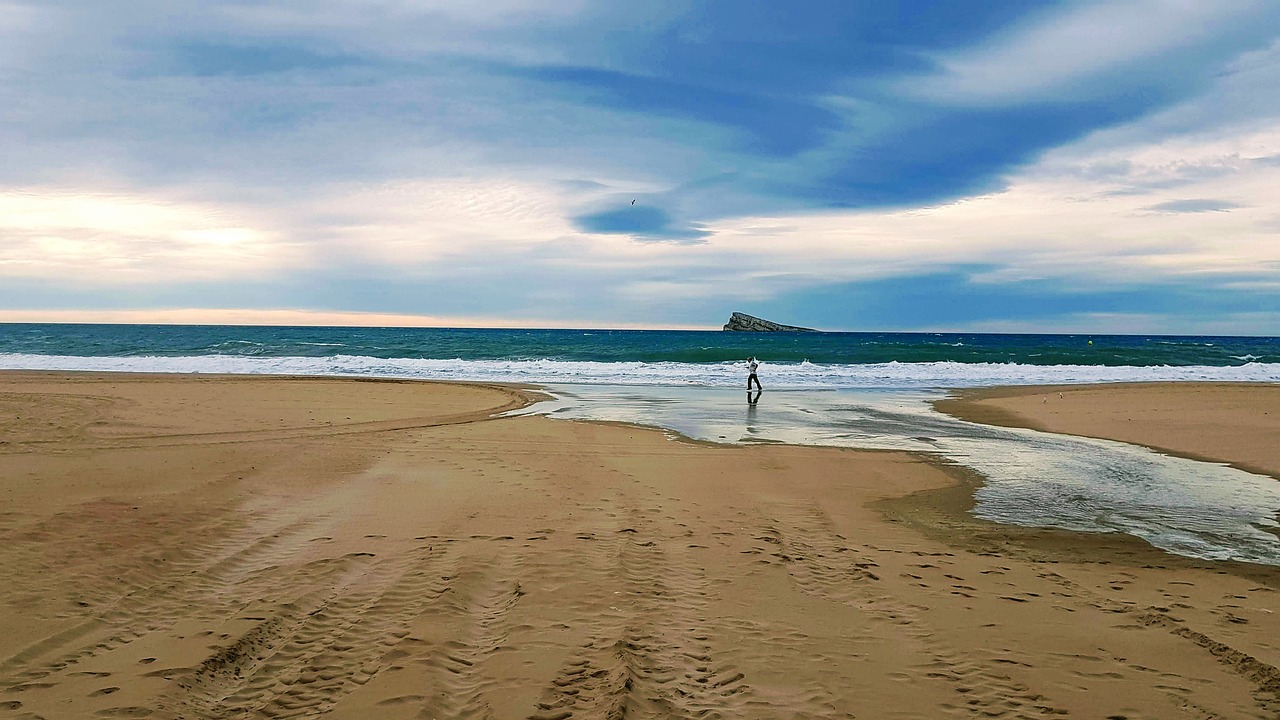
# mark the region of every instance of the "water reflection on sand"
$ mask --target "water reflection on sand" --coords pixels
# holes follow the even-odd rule
[[[797,444],[930,452],[978,472],[988,479],[976,496],[975,514],[986,519],[1021,525],[1096,532],[1121,530],[1170,552],[1206,559],[1229,559],[1280,565],[1280,539],[1273,532],[1280,528],[1280,482],[1218,464],[1165,456],[1147,449],[1122,443],[975,424],[934,412],[929,402],[945,395],[941,390],[769,390],[758,396],[721,388],[649,386],[550,385],[555,398],[522,411],[562,418],[618,421],[665,428],[696,439],[728,443],[783,442]]]

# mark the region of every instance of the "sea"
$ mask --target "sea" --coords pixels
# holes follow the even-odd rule
[[[1129,444],[963,422],[935,411],[931,403],[954,389],[989,386],[1162,381],[1280,382],[1280,337],[938,333],[745,333],[714,331],[294,327],[147,325],[0,324],[0,369],[300,375],[528,383],[544,387],[549,399],[517,412],[558,418],[619,421],[661,428],[675,435],[726,444],[786,443],[919,452],[971,469],[984,477],[973,512],[981,518],[1024,526],[1131,534],[1169,552],[1197,558],[1280,565],[1280,481],[1220,464],[1172,457]],[[746,393],[745,358],[758,357],[764,393]]]
[[[715,331],[571,330],[124,325],[0,324],[0,367],[64,369],[361,376],[513,382],[728,387],[744,385],[743,360],[750,355],[762,360],[760,378],[776,389],[968,387],[1001,384],[1079,383],[1164,380],[1280,381],[1280,338],[933,333],[746,333]]]

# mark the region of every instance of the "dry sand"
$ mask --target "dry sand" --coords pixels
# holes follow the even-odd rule
[[[1275,718],[1280,711],[1280,582],[1274,569],[1182,561],[1123,538],[1021,530],[971,520],[964,513],[973,479],[913,455],[778,446],[714,447],[670,439],[658,431],[530,417],[490,419],[490,413],[525,402],[519,389],[457,385],[305,379],[158,377],[7,373],[0,376],[0,717],[665,718],[669,717],[864,718],[1074,717],[1087,718]]]

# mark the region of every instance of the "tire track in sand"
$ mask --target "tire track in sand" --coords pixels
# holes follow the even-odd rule
[[[524,595],[519,580],[519,560],[501,549],[496,557],[478,558],[470,555],[455,573],[450,591],[422,615],[418,622],[450,630],[426,655],[416,659],[426,672],[426,686],[419,700],[421,717],[440,718],[490,718],[493,712],[485,697],[499,682],[484,672],[484,661],[503,647],[509,632],[508,615]],[[405,698],[393,698],[383,702],[403,702]]]
[[[855,607],[870,618],[895,625],[897,634],[915,645],[926,661],[919,667],[924,677],[946,683],[955,691],[959,703],[946,705],[939,710],[948,716],[1036,718],[1068,714],[1064,709],[1054,706],[1044,695],[992,667],[973,654],[947,645],[929,626],[923,617],[928,608],[906,601],[879,588],[881,567],[872,557],[875,550],[869,546],[855,547],[833,529],[829,516],[814,504],[770,504],[756,540],[765,544],[742,552],[761,555],[765,561],[781,563],[799,592]]]
[[[1185,639],[1208,652],[1229,670],[1248,680],[1254,685],[1253,698],[1261,710],[1269,715],[1280,718],[1280,669],[1192,627],[1169,612],[1169,608],[1150,606],[1142,608],[1130,603],[1118,602],[1050,570],[1041,570],[1037,575],[1060,586],[1068,596],[1085,598],[1089,605],[1105,612],[1133,617],[1137,625],[1144,628],[1158,628]],[[1189,703],[1183,693],[1171,692],[1177,703]]]
[[[452,552],[425,545],[386,563],[377,561],[369,554],[357,553],[345,557],[347,568],[338,581],[298,598],[276,614],[210,655],[199,667],[187,673],[161,703],[163,717],[231,718],[256,714],[268,717],[319,716],[333,708],[341,698],[367,682],[389,666],[388,656],[407,634],[410,623],[450,590],[449,578],[458,561]]]
[[[315,518],[287,518],[283,524],[263,525],[274,520],[264,516],[238,526],[228,534],[196,545],[185,560],[171,563],[159,578],[122,589],[118,598],[88,614],[80,625],[81,632],[64,633],[37,644],[8,659],[0,668],[0,683],[46,678],[131,642],[149,633],[166,630],[182,619],[212,620],[225,616],[241,594],[234,587],[240,580],[275,567],[308,541]],[[66,649],[67,645],[83,638],[88,638],[88,644]],[[39,663],[40,659],[60,650],[61,654]]]
[[[664,524],[655,505],[649,509],[625,509],[612,518],[597,516],[599,530],[578,534],[585,546],[580,559],[585,581],[597,583],[603,588],[617,588],[610,597],[598,593],[586,611],[593,612],[590,639],[557,675],[530,717],[535,720],[562,720],[566,718],[715,718],[740,716],[752,694],[744,675],[731,665],[715,661],[710,641],[705,570],[686,552],[687,539]],[[599,608],[609,602],[606,612]]]

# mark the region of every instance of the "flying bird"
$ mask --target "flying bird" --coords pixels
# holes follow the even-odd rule
[[[631,205],[635,205],[636,200],[634,198],[631,202]]]

